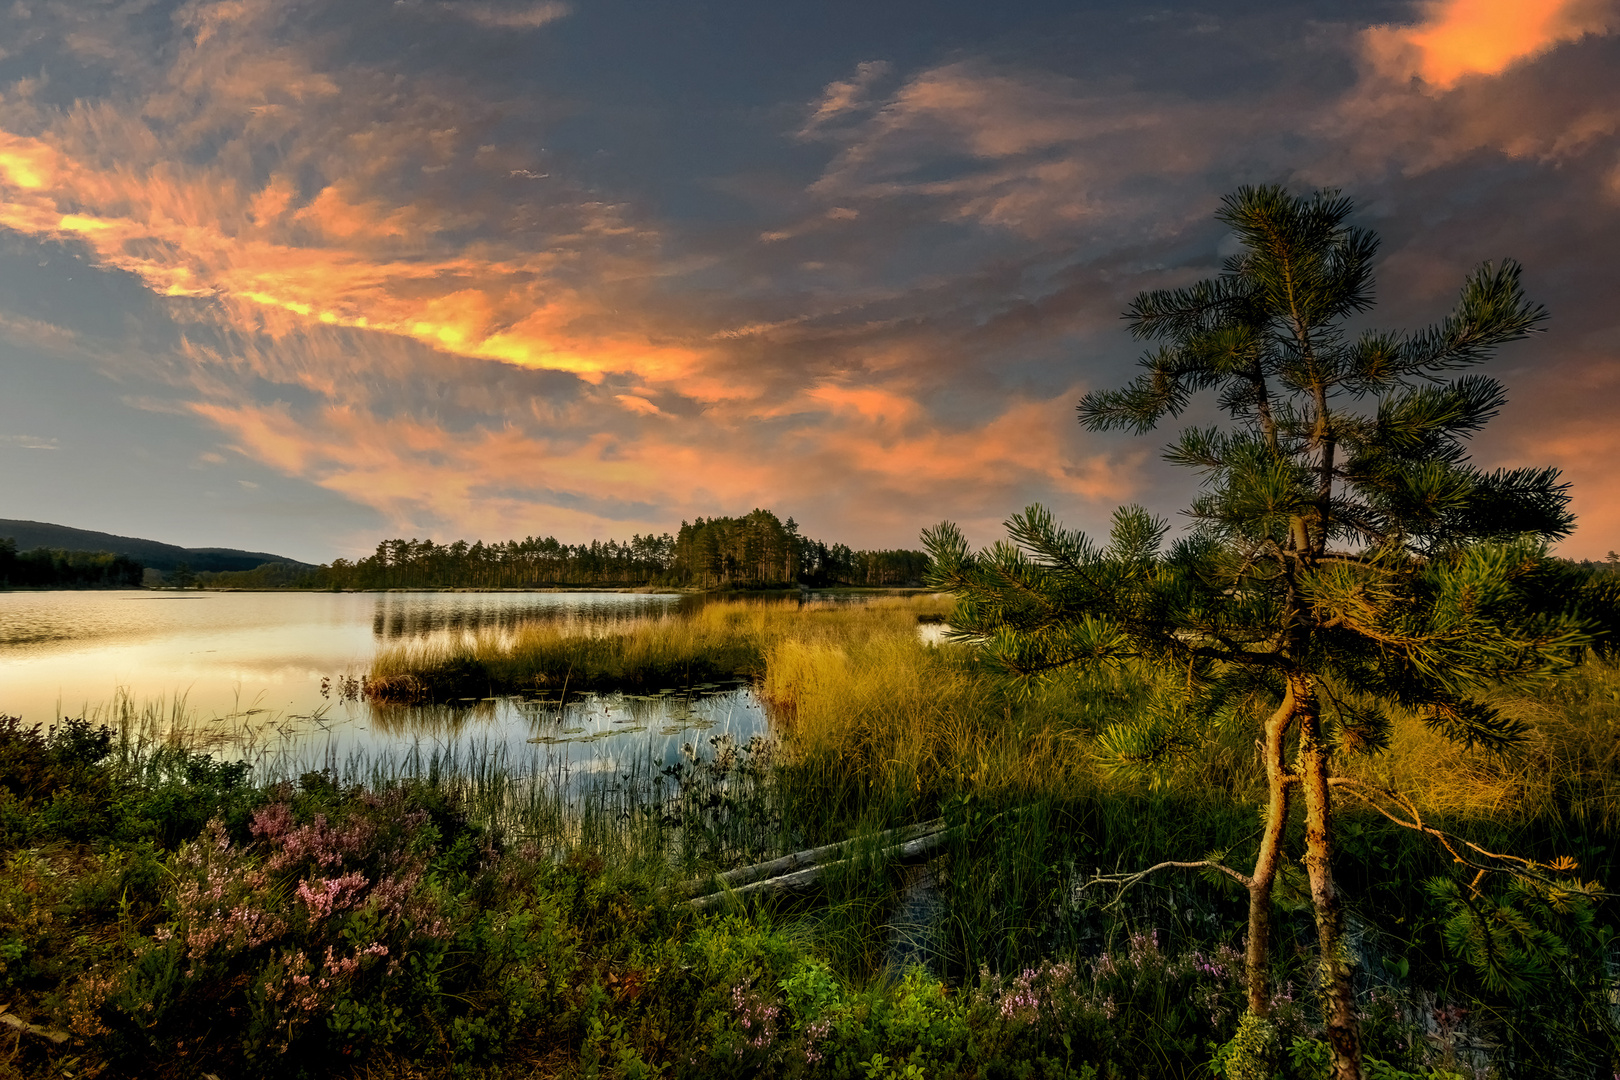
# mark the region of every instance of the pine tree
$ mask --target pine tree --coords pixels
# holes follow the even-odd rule
[[[1337,1079],[1359,1078],[1361,1057],[1341,901],[1333,877],[1334,797],[1361,799],[1399,823],[1431,831],[1397,796],[1334,774],[1334,755],[1384,751],[1393,714],[1401,711],[1470,746],[1505,747],[1523,735],[1519,725],[1482,701],[1489,686],[1548,675],[1579,656],[1589,638],[1545,546],[1573,527],[1556,469],[1479,470],[1468,462],[1467,444],[1506,401],[1500,383],[1469,370],[1542,326],[1547,312],[1524,297],[1516,262],[1485,263],[1466,278],[1455,312],[1425,331],[1349,333],[1346,322],[1371,307],[1376,235],[1350,224],[1353,203],[1332,190],[1300,198],[1279,187],[1243,188],[1225,198],[1218,215],[1242,244],[1220,275],[1185,288],[1142,293],[1125,313],[1133,336],[1157,344],[1140,362],[1145,371],[1123,389],[1088,393],[1078,406],[1089,429],[1147,432],[1209,390],[1231,421],[1184,431],[1164,455],[1203,476],[1187,534],[1164,549],[1168,526],[1137,506],[1120,509],[1106,545],[1062,527],[1039,505],[1008,520],[1009,540],[975,553],[950,522],[925,532],[935,584],[958,594],[952,626],[1007,671],[1029,677],[1082,664],[1131,662],[1174,673],[1180,691],[1098,737],[1105,763],[1116,769],[1157,768],[1187,748],[1210,719],[1256,689],[1274,704],[1259,724],[1269,798],[1256,861],[1247,873],[1226,866],[1220,855],[1163,866],[1200,866],[1238,879],[1250,893],[1247,963],[1250,1022],[1267,1016],[1271,897],[1292,802],[1304,803],[1306,868],[1318,927],[1325,1025]],[[1464,850],[1484,871],[1518,866],[1520,879],[1549,886],[1562,866],[1519,864]]]

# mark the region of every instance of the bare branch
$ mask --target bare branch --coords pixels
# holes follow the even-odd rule
[[[1252,878],[1213,859],[1196,861],[1165,861],[1133,874],[1122,874],[1096,875],[1080,887],[1079,893],[1083,893],[1094,885],[1117,885],[1118,889],[1113,899],[1105,907],[1110,908],[1118,906],[1127,891],[1161,869],[1209,869],[1217,871],[1231,878],[1247,889],[1253,886]]]
[[[1423,823],[1421,816],[1410,799],[1393,790],[1347,777],[1332,777],[1327,781],[1331,787],[1339,788],[1356,797],[1395,824],[1433,837],[1451,854],[1456,862],[1477,871],[1481,875],[1489,873],[1521,873],[1540,878],[1544,869],[1543,864],[1518,856],[1493,852],[1471,842],[1451,836],[1443,831]],[[1461,854],[1455,845],[1461,845],[1486,858],[1519,865],[1523,870],[1515,870],[1506,866],[1479,863]],[[1369,791],[1397,803],[1410,814],[1411,820],[1403,819],[1378,803],[1368,792]]]

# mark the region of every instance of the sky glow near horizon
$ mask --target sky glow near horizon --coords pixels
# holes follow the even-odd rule
[[[1484,467],[1555,464],[1571,483],[1580,527],[1562,551],[1593,559],[1620,545],[1620,303],[1620,6],[1591,0],[1441,0],[1431,3],[1226,3],[1210,9],[1118,3],[802,3],[442,0],[18,0],[0,18],[0,474],[0,514],[188,544],[241,546],[316,561],[368,552],[382,536],[617,538],[762,506],[795,516],[810,535],[866,547],[916,546],[919,528],[948,517],[986,544],[1010,512],[1041,500],[1072,526],[1101,531],[1117,503],[1140,502],[1169,517],[1189,501],[1197,478],[1158,461],[1167,435],[1087,434],[1073,417],[1081,393],[1125,380],[1139,351],[1118,319],[1133,294],[1213,274],[1229,242],[1211,216],[1220,196],[1242,182],[1343,187],[1385,241],[1372,326],[1414,327],[1445,315],[1466,272],[1484,259],[1519,258],[1531,294],[1553,310],[1548,333],[1507,348],[1486,370],[1506,383],[1511,403],[1475,444]]]

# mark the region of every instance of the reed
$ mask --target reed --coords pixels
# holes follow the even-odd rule
[[[526,691],[663,688],[762,676],[770,646],[788,636],[806,633],[857,638],[907,625],[914,634],[918,614],[938,614],[946,608],[943,601],[930,598],[888,598],[871,602],[870,613],[852,610],[856,605],[828,601],[807,603],[793,600],[715,602],[691,614],[647,618],[582,634],[576,626],[535,624],[507,634],[485,632],[469,636],[396,646],[378,653],[365,684],[366,695],[375,701],[426,701]]]

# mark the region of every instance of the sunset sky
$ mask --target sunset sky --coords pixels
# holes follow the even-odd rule
[[[1547,334],[1509,347],[1487,370],[1506,383],[1512,402],[1475,445],[1483,466],[1557,465],[1571,483],[1580,528],[1561,551],[1600,559],[1620,538],[1620,0],[1146,3],[785,0],[15,0],[0,15],[0,514],[189,544],[247,547],[318,562],[368,552],[382,536],[586,539],[674,529],[682,519],[772,507],[814,536],[862,547],[916,546],[920,527],[950,517],[985,544],[1008,514],[1035,500],[1089,530],[1128,500],[1169,516],[1191,499],[1195,478],[1158,460],[1165,435],[1087,434],[1074,420],[1080,394],[1128,379],[1138,352],[1118,316],[1134,293],[1210,275],[1232,243],[1211,212],[1240,183],[1344,188],[1385,241],[1373,325],[1408,328],[1445,315],[1467,270],[1506,255],[1525,263],[1527,290],[1553,311]]]

